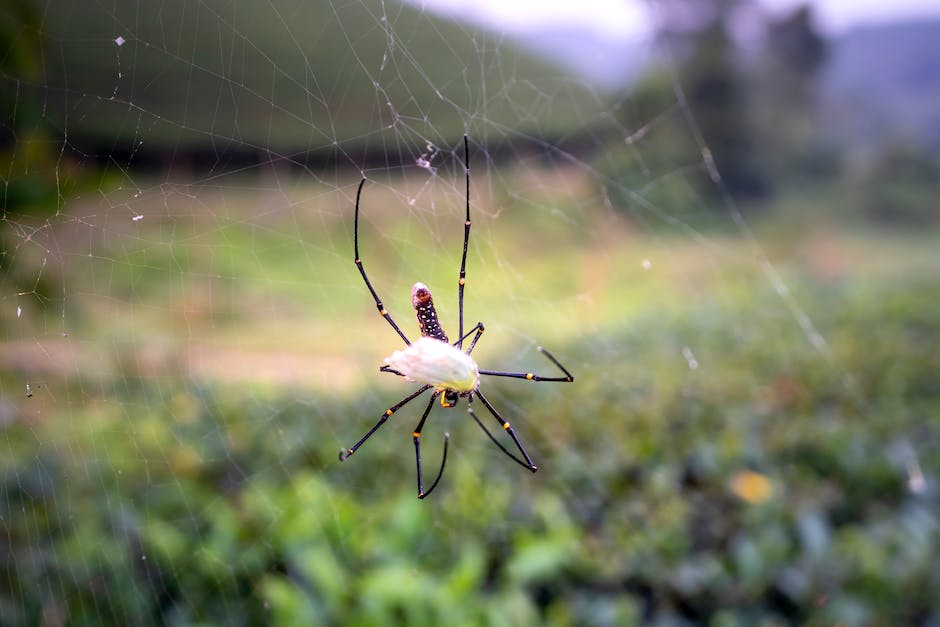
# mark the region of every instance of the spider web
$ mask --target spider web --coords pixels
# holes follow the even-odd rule
[[[667,56],[653,46],[671,85],[664,100],[641,106],[632,87],[597,86],[526,52],[504,35],[391,2],[181,2],[78,5],[51,0],[24,6],[18,47],[40,56],[24,70],[3,69],[11,168],[3,174],[2,383],[3,525],[13,541],[3,563],[1,611],[14,623],[125,622],[138,611],[154,622],[338,620],[345,586],[373,599],[422,595],[450,560],[475,573],[473,545],[501,546],[529,525],[533,547],[546,536],[556,543],[521,555],[508,576],[534,582],[566,559],[593,522],[578,515],[614,507],[626,522],[671,515],[656,503],[611,504],[606,475],[644,463],[663,487],[675,480],[660,451],[669,446],[645,412],[663,396],[679,407],[670,433],[708,467],[715,451],[693,445],[718,424],[731,424],[744,464],[759,457],[758,424],[705,402],[706,392],[729,376],[716,366],[727,346],[749,345],[784,371],[806,367],[848,399],[858,398],[850,372],[835,361],[824,334],[728,194]],[[482,368],[557,374],[535,347],[546,346],[576,375],[574,385],[484,379],[487,396],[512,423],[541,470],[531,477],[500,454],[460,411],[435,410],[422,437],[427,484],[438,466],[443,432],[452,434],[448,468],[432,502],[415,501],[411,433],[425,402],[409,404],[344,464],[335,458],[411,388],[376,368],[401,342],[379,317],[353,263],[352,217],[357,185],[362,177],[361,254],[367,272],[391,314],[410,338],[418,335],[408,296],[415,280],[430,285],[445,329],[456,340],[456,289],[464,211],[463,133],[470,138],[471,231],[464,326],[483,321],[487,330],[473,354]],[[519,589],[509,585],[486,621],[533,617]],[[744,390],[765,401],[774,382],[743,367]],[[632,542],[598,532],[594,551]],[[19,202],[33,187],[49,195],[44,202]],[[619,447],[629,437],[650,438],[645,449]],[[679,139],[668,157],[657,149],[664,137]]]

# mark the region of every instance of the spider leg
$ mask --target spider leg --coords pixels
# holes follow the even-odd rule
[[[521,373],[515,372],[493,371],[480,369],[479,374],[484,375],[524,379],[539,382],[539,381],[548,382],[573,382],[574,378],[572,374],[550,353],[542,347],[537,347],[538,351],[543,354],[567,376],[561,377],[547,377],[534,374],[530,372]]]
[[[367,276],[362,263],[359,252],[358,229],[360,202],[361,193],[366,179],[362,178],[357,191],[355,210],[354,229],[354,261],[363,279],[375,302],[378,311],[398,334],[404,341],[406,345],[411,343],[389,314]]]
[[[449,438],[449,434],[445,432],[444,439],[444,445],[443,456],[440,468],[436,478],[428,491],[424,492],[423,488],[421,459],[420,450],[420,439],[421,431],[427,419],[434,404],[435,399],[440,395],[441,391],[435,391],[432,396],[424,412],[420,421],[413,431],[413,438],[416,457],[418,498],[423,499],[432,493],[436,487],[442,476],[446,462],[447,453]]]
[[[464,138],[465,161],[466,199],[466,213],[464,227],[464,235],[461,264],[459,273],[458,290],[459,329],[457,346],[462,349],[462,344],[464,337],[464,291],[466,279],[466,263],[470,231],[471,227],[470,212],[470,168],[468,139],[465,133]]]
[[[478,390],[475,394],[494,417],[500,425],[511,437],[519,451],[526,461],[524,461],[509,451],[494,437],[477,416],[472,408],[472,394],[468,399],[468,412],[471,416],[483,430],[494,444],[503,452],[517,463],[535,473],[538,469],[526,452],[511,426],[497,411]]]
[[[466,354],[470,354],[485,329],[482,322],[478,322],[475,326],[457,341],[452,344],[454,346],[458,346],[462,344],[462,342],[472,335],[476,334],[466,352]]]
[[[354,454],[368,438],[372,436],[386,421],[391,415],[405,405],[419,396],[432,387],[431,385],[425,385],[386,410],[376,424],[355,444],[350,449],[341,448],[339,454],[339,460],[344,461]]]

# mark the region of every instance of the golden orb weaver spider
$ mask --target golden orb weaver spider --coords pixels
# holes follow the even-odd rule
[[[429,390],[434,390],[413,435],[416,459],[418,498],[423,499],[435,489],[441,479],[446,462],[449,434],[445,432],[443,454],[440,469],[431,487],[425,493],[423,486],[420,447],[420,434],[436,399],[440,396],[442,408],[454,408],[461,397],[467,398],[469,414],[498,448],[515,462],[535,473],[538,469],[525,450],[514,430],[480,391],[480,375],[515,378],[538,382],[574,382],[574,377],[553,355],[539,346],[537,350],[562,371],[565,376],[547,377],[528,372],[509,372],[480,369],[470,355],[484,331],[484,325],[480,321],[464,335],[464,292],[466,281],[466,261],[471,224],[470,215],[470,174],[468,137],[464,135],[465,174],[466,182],[466,212],[462,254],[458,283],[459,334],[457,340],[451,344],[439,322],[430,290],[422,282],[415,283],[412,289],[412,301],[422,337],[413,344],[390,316],[366,274],[359,253],[359,215],[361,194],[366,178],[362,179],[357,190],[354,225],[354,261],[374,301],[379,313],[403,340],[407,346],[385,359],[379,371],[391,373],[421,384],[419,388],[384,411],[376,424],[349,449],[341,448],[338,460],[344,461],[354,454],[387,420],[394,413]],[[477,397],[512,440],[522,457],[512,453],[488,430],[473,410],[472,403]],[[472,335],[472,339],[464,352],[462,343]]]

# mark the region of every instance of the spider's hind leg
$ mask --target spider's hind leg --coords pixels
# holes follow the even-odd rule
[[[423,499],[429,495],[436,487],[442,477],[446,461],[449,438],[449,434],[445,432],[444,439],[444,447],[441,465],[438,474],[430,488],[425,492],[423,488],[422,466],[421,462],[420,445],[420,440],[421,432],[433,406],[435,398],[441,393],[436,391],[432,395],[419,423],[415,428],[413,434],[413,439],[416,457],[418,498]]]
[[[498,448],[515,462],[534,473],[539,469],[526,452],[519,439],[510,425],[478,390],[475,394],[500,425],[510,436],[524,460],[512,453],[495,438],[476,415],[472,407],[472,396],[468,398],[468,412],[489,438]]]
[[[354,454],[387,420],[390,416],[410,402],[431,388],[433,386],[425,385],[387,409],[383,413],[374,426],[349,449],[344,447],[339,450],[339,461],[344,461]]]

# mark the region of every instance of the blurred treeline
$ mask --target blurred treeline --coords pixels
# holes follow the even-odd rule
[[[340,5],[279,0],[269,10],[255,5],[166,3],[99,7],[56,0],[10,0],[0,16],[0,116],[5,208],[16,211],[50,211],[76,192],[109,186],[100,176],[120,178],[123,169],[217,173],[276,160],[314,176],[326,169],[413,164],[428,139],[447,146],[469,128],[497,162],[549,143],[594,163],[610,185],[610,198],[625,208],[637,189],[668,211],[706,211],[722,192],[706,162],[712,158],[726,190],[750,214],[801,212],[814,218],[918,225],[937,222],[940,121],[932,103],[940,93],[936,23],[884,26],[827,39],[820,32],[808,7],[770,14],[752,0],[669,1],[660,4],[656,57],[634,83],[614,92],[592,89],[504,38],[450,22],[407,5],[371,2]],[[684,194],[669,184],[676,170],[694,183]],[[204,25],[216,22],[225,25],[221,36]]]
[[[688,104],[692,118],[663,132],[652,125],[651,132],[663,135],[649,153],[680,166],[707,150],[723,183],[716,187],[714,172],[702,172],[693,197],[677,198],[675,187],[661,192],[667,203],[706,206],[726,191],[750,217],[771,213],[777,218],[858,225],[862,223],[909,225],[937,224],[940,167],[940,114],[923,105],[940,95],[939,23],[887,25],[854,31],[831,41],[820,32],[809,5],[781,14],[768,14],[756,3],[743,0],[715,0],[693,3],[678,0],[663,3],[660,40],[676,65],[653,67],[630,93],[627,119],[653,120],[678,97]]]

